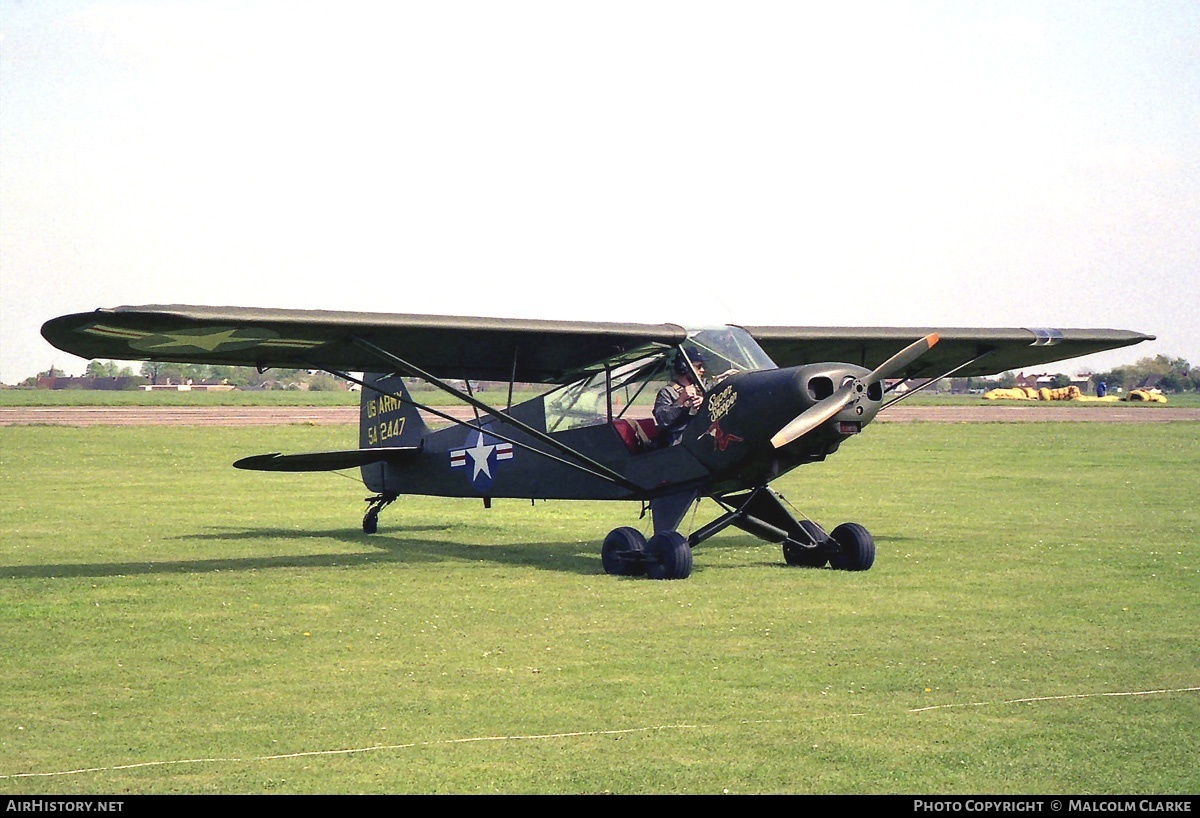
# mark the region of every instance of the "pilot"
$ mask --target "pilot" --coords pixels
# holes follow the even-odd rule
[[[684,354],[678,354],[672,365],[672,381],[658,392],[653,411],[659,430],[659,439],[665,441],[665,445],[675,445],[681,441],[684,429],[700,408],[704,399],[704,392],[701,384],[696,383],[692,371],[693,366],[702,380],[705,374],[704,359],[698,354],[691,355],[691,367]]]

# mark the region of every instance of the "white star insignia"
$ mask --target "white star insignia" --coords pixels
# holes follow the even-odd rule
[[[482,473],[489,478],[492,477],[488,463],[488,459],[496,446],[485,444],[483,440],[483,434],[479,433],[474,446],[465,451],[472,459],[474,463],[474,467],[472,475],[472,481]]]

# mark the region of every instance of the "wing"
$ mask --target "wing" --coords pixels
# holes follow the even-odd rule
[[[915,340],[934,332],[939,337],[936,345],[897,373],[894,377],[911,378],[941,377],[952,371],[958,377],[992,375],[1011,370],[1030,367],[1153,340],[1155,336],[1130,331],[1105,329],[1030,329],[1008,328],[979,329],[963,328],[847,328],[745,327],[748,331],[780,367],[812,363],[831,362],[850,363],[873,369]]]
[[[600,362],[649,344],[675,345],[687,338],[684,328],[668,324],[657,325],[530,320],[192,306],[127,306],[59,317],[43,324],[42,335],[55,346],[80,357],[284,368],[327,369],[346,371],[379,371],[389,366],[363,346],[362,341],[394,353],[438,377],[557,384]]]
[[[367,347],[371,345],[390,351],[437,377],[559,384],[602,362],[649,345],[673,346],[686,340],[687,331],[679,325],[557,321],[219,307],[147,306],[106,309],[54,318],[42,326],[42,335],[57,347],[80,357],[254,366],[260,368],[298,368],[375,372],[388,366]],[[897,375],[905,377],[938,377],[955,369],[958,376],[979,376],[1056,361],[1152,340],[1154,336],[1123,330],[1091,329],[1046,330],[1012,329],[746,327],[779,366],[824,362],[844,362],[874,368],[917,338],[936,332],[940,343]]]

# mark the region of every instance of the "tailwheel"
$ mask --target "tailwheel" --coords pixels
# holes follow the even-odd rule
[[[818,525],[810,520],[805,519],[798,521],[800,527],[812,542],[808,544],[801,543],[789,538],[783,542],[783,554],[787,565],[817,568],[824,567],[829,559],[827,544],[830,538]]]
[[[647,576],[652,579],[684,579],[691,575],[693,564],[692,551],[687,539],[677,531],[667,530],[655,534],[647,543],[648,560],[646,566]]]
[[[834,529],[830,536],[839,548],[829,559],[830,566],[834,569],[852,571],[865,571],[872,567],[875,557],[875,543],[871,534],[860,524],[847,522],[840,525]]]
[[[362,522],[362,529],[364,533],[369,535],[377,532],[378,526],[378,518],[382,509],[397,499],[398,495],[392,494],[382,494],[366,499],[369,505]]]
[[[636,576],[646,573],[645,552],[647,543],[645,538],[639,530],[631,527],[620,527],[610,532],[604,540],[601,552],[602,564],[607,575]]]

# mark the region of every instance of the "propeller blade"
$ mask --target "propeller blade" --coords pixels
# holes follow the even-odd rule
[[[864,379],[849,381],[831,395],[800,414],[773,436],[770,441],[773,447],[780,448],[802,437],[829,420],[861,395],[871,385],[901,371],[926,352],[938,342],[938,334],[932,333],[906,347],[881,364]]]
[[[861,381],[854,380],[844,385],[830,396],[814,405],[800,414],[773,436],[770,441],[774,448],[780,448],[798,439],[829,420],[856,398],[862,385]]]
[[[864,381],[869,385],[892,376],[902,370],[925,353],[939,341],[938,333],[931,333],[906,347],[878,366]]]

